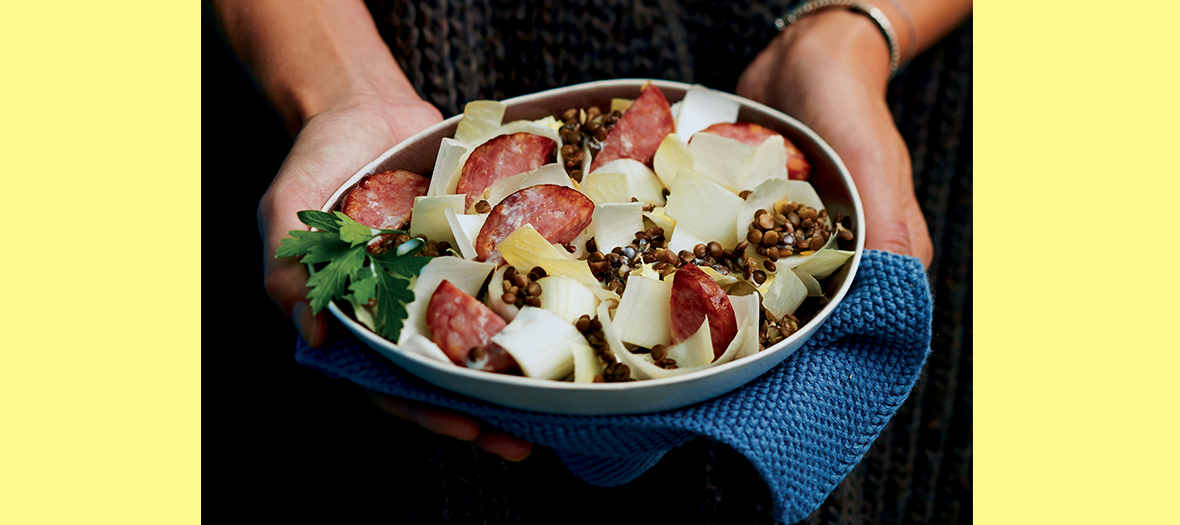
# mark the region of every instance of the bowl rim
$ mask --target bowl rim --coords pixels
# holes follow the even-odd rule
[[[830,299],[804,327],[778,343],[753,355],[703,369],[667,377],[614,383],[580,383],[493,373],[456,366],[449,362],[445,363],[418,353],[401,349],[398,344],[382,337],[344,313],[333,300],[329,304],[329,311],[354,334],[365,336],[369,341],[441,373],[456,374],[462,378],[495,383],[511,387],[533,387],[572,391],[608,391],[658,388],[681,383],[698,381],[774,357],[798,341],[807,339],[823,324],[848,293],[857,273],[864,250],[864,217],[863,206],[853,179],[844,162],[829,144],[802,122],[773,108],[736,95],[713,89],[716,93],[786,122],[815,142],[832,161],[848,190],[856,216],[855,230],[856,245],[845,280]],[[320,209],[330,213],[344,193],[376,167],[423,137],[432,135],[441,129],[456,125],[464,116],[460,113],[427,128],[395,145],[363,167],[339,187]],[[576,89],[597,89],[607,87],[640,87],[649,82],[658,87],[686,90],[695,85],[676,81],[637,78],[603,80],[581,83],[510,98],[500,102],[510,106],[544,99],[558,92]]]

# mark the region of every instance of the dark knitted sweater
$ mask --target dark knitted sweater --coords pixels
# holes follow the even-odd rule
[[[269,302],[258,283],[258,238],[246,235],[237,251],[248,301],[216,314],[230,324],[240,318],[248,337],[234,354],[258,356],[237,371],[210,366],[207,413],[225,431],[208,434],[206,500],[242,503],[226,513],[241,517],[240,507],[256,508],[259,515],[291,521],[423,523],[630,523],[772,523],[770,497],[758,475],[738,452],[701,438],[667,454],[657,466],[630,484],[612,488],[592,487],[570,474],[551,452],[539,447],[523,464],[506,463],[463,442],[430,434],[417,426],[379,412],[351,383],[330,380],[292,362],[294,329]],[[806,523],[950,523],[971,521],[972,428],[972,26],[970,20],[903,70],[889,87],[888,99],[913,160],[916,191],[934,241],[935,255],[929,274],[935,299],[932,352],[912,394],[865,458]],[[731,93],[742,70],[775,34],[773,20],[786,11],[786,1],[761,4],[658,0],[643,2],[491,2],[484,0],[421,3],[369,1],[379,29],[418,92],[448,116],[458,113],[468,100],[499,99],[590,80],[623,77],[650,77],[699,83]],[[210,173],[233,172],[251,184],[232,208],[242,225],[252,221],[257,199],[290,145],[283,129],[236,71],[209,63],[227,54],[210,46],[205,69],[206,140]],[[319,457],[305,452],[320,443],[336,451],[347,443],[350,457]],[[263,316],[273,329],[257,330]]]

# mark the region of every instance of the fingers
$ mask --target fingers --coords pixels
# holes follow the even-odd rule
[[[911,254],[920,259],[926,268],[930,267],[933,257],[933,247],[927,223],[916,199],[910,199],[905,209],[906,220],[910,234],[910,242]]]
[[[393,415],[413,422],[433,433],[445,435],[464,441],[472,441],[474,445],[486,451],[499,456],[506,460],[516,462],[525,459],[531,452],[531,443],[495,430],[481,427],[480,423],[475,419],[449,411],[437,409],[391,396],[378,392],[365,390],[368,395],[380,408]]]

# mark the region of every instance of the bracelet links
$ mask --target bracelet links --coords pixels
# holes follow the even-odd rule
[[[889,46],[890,58],[889,69],[891,76],[896,74],[900,65],[900,48],[898,39],[891,23],[882,10],[871,4],[858,0],[810,0],[788,12],[787,16],[776,19],[775,24],[780,32],[803,16],[827,9],[834,8],[844,8],[867,16],[874,21],[885,37]]]

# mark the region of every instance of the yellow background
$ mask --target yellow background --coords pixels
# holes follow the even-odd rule
[[[1173,522],[1177,462],[1177,284],[1173,226],[1180,186],[1176,51],[1180,6],[1172,2],[1107,3],[986,2],[975,15],[975,171],[975,510],[980,523]],[[0,523],[197,523],[200,518],[200,230],[200,7],[194,2],[9,2],[0,21],[0,189],[4,198],[0,364]],[[225,431],[211,418],[207,431]]]

